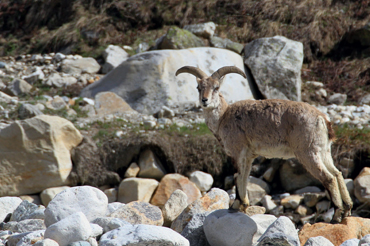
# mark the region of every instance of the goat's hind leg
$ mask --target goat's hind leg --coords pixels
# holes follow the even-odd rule
[[[236,209],[242,211],[240,212],[245,212],[247,208],[250,204],[248,196],[247,187],[248,178],[250,173],[252,164],[254,157],[255,156],[251,155],[246,149],[242,151],[241,151],[240,155],[235,159],[237,163],[238,172],[236,178],[236,198],[232,206],[231,205],[231,209]]]
[[[320,154],[308,151],[306,152],[297,153],[296,156],[298,159],[313,176],[321,182],[328,191],[330,195],[332,201],[335,207],[335,213],[333,217],[332,222],[340,222],[342,219],[344,211],[344,208],[338,182],[337,177],[332,174],[327,168],[327,167],[324,163]]]
[[[325,165],[331,174],[335,177],[338,184],[341,197],[342,201],[343,201],[344,213],[343,217],[346,217],[351,215],[351,210],[353,206],[353,203],[349,193],[342,174],[335,166],[331,155],[330,150],[327,150],[329,151],[323,153],[323,157],[322,158],[324,162]]]

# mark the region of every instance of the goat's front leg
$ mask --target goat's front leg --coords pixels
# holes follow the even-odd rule
[[[238,172],[235,178],[236,190],[236,198],[234,202],[231,207],[232,209],[236,210],[240,210],[241,212],[245,212],[247,208],[250,204],[248,196],[247,187],[248,178],[250,173],[252,164],[254,157],[254,156],[245,149],[245,150],[241,151],[241,152],[236,161]]]

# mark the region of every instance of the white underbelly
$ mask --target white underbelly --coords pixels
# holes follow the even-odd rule
[[[257,150],[257,154],[264,157],[269,158],[278,158],[287,159],[295,157],[295,156],[292,150],[287,146],[278,146],[274,147],[270,147],[264,148],[262,147]]]

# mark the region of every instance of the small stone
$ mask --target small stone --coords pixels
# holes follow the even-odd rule
[[[13,213],[16,208],[22,203],[22,199],[21,199],[17,197],[0,197],[0,223],[2,223],[9,213]]]
[[[259,214],[263,214],[267,211],[266,210],[264,207],[260,206],[250,206],[245,210],[245,214],[251,217],[251,216]]]
[[[226,209],[221,210],[217,210],[209,214],[204,221],[203,228],[208,242],[213,246],[226,246],[230,245],[237,246],[252,245],[253,236],[257,230],[257,223],[248,216],[244,214],[239,212],[233,213]]]
[[[188,198],[187,204],[190,204],[196,200],[201,197],[200,191],[193,182],[192,182],[186,177],[179,174],[166,174],[162,179],[158,186],[158,187],[153,196],[150,202],[154,205],[162,207],[167,201],[171,195],[175,190],[180,189],[185,192]]]
[[[370,242],[370,234],[368,234],[366,235],[360,239],[359,244],[358,245],[362,246],[364,244],[369,244]]]
[[[334,93],[333,95],[329,96],[329,98],[327,100],[328,103],[330,104],[343,105],[347,98],[347,95],[346,94]]]
[[[162,226],[163,224],[163,218],[161,210],[156,206],[154,206],[146,202],[141,202],[135,201],[129,203],[113,212],[110,217],[120,218],[132,224],[142,224]]]
[[[125,173],[124,178],[136,177],[140,170],[140,167],[136,164],[138,163],[133,162],[133,164],[132,162],[128,168]]]
[[[331,202],[329,201],[321,201],[316,204],[316,209],[318,213],[320,213],[328,211],[330,208]]]
[[[303,201],[304,197],[300,195],[292,195],[290,196],[285,198],[281,200],[281,205],[285,206],[284,207],[284,208],[291,209],[296,209],[302,201]]]
[[[334,208],[330,208],[328,211],[321,214],[317,217],[317,221],[323,221],[327,223],[330,223],[331,222],[334,215]]]
[[[179,234],[168,228],[150,225],[138,224],[140,225],[129,225],[123,226],[104,234],[100,239],[99,246],[125,245],[150,245],[157,246],[164,245],[189,246],[189,241]]]
[[[118,193],[117,189],[115,188],[104,189],[104,194],[106,195],[108,199],[108,203],[112,203],[117,201]]]
[[[203,192],[207,192],[212,186],[214,181],[212,175],[209,174],[201,171],[195,171],[191,173],[189,177],[190,181],[191,181]]]
[[[173,192],[167,201],[164,205],[162,209],[162,213],[164,218],[164,226],[170,227],[172,223],[183,211],[188,205],[187,201],[188,199],[187,195],[181,190],[179,189]]]
[[[304,245],[305,246],[334,246],[329,240],[322,236],[317,236],[319,237],[313,237],[308,239]]]
[[[56,187],[48,188],[42,191],[40,194],[41,199],[42,203],[44,206],[48,206],[49,202],[58,194],[63,191],[71,187],[67,186],[62,186],[60,187]]]
[[[277,218],[273,215],[265,214],[257,214],[250,217],[256,222],[257,226],[257,230],[253,237],[253,244],[255,244],[258,240],[264,233],[271,224],[276,221]]]
[[[360,240],[356,238],[353,239],[351,239],[347,240],[340,245],[341,246],[357,246],[361,244],[359,244]],[[362,244],[361,246],[363,246]]]
[[[308,193],[304,194],[304,204],[309,207],[313,207],[321,200],[326,197],[325,192],[321,192],[319,193]]]
[[[311,215],[313,213],[312,209],[309,208],[303,205],[299,205],[296,209],[295,212],[301,216],[302,217],[306,217],[307,215]]]
[[[223,209],[229,208],[229,196],[225,191],[218,188],[212,188],[207,194],[188,205],[188,206],[173,222],[171,226],[172,229],[180,233],[195,214],[214,211],[214,210]]]
[[[122,181],[119,186],[118,191],[118,202],[127,203],[134,201],[138,201],[149,202],[155,190],[158,186],[159,182],[158,181],[154,179],[150,179],[138,178],[134,177],[136,178],[129,178],[122,180]]]
[[[26,104],[21,104],[21,105],[18,110],[18,114],[19,118],[23,120],[24,119],[31,118],[38,115],[42,115],[43,113],[39,110],[37,106],[30,104],[24,103]]]
[[[12,221],[5,224],[3,229],[18,233],[23,233],[32,231],[45,230],[46,228],[43,220],[41,219],[27,219],[19,222]]]
[[[90,236],[92,234],[92,230],[90,224],[85,215],[81,212],[78,212],[64,218],[48,227],[45,232],[44,238],[49,238],[58,242],[60,246],[66,246],[70,243],[82,240],[87,240]]]
[[[36,242],[43,239],[44,234],[45,230],[37,230],[39,231],[28,232],[15,235],[16,240],[16,243],[10,239],[13,237],[10,237],[6,245],[11,246],[26,246],[33,245],[35,241]],[[17,237],[18,236],[20,237]]]
[[[28,219],[30,215],[38,209],[39,209],[39,206],[30,202],[26,200],[23,200],[15,210],[12,215],[10,221],[18,221],[18,222],[25,219]]]
[[[150,149],[147,149],[140,153],[139,159],[139,163],[140,171],[138,175],[138,177],[147,178],[153,178],[159,180],[161,180],[164,175],[166,174],[166,172],[164,168],[158,159],[155,155]]]
[[[9,83],[6,89],[6,91],[9,95],[13,96],[17,96],[24,95],[30,93],[33,88],[34,87],[27,82],[27,81],[20,79],[14,79],[13,81]]]
[[[109,203],[108,206],[106,215],[108,215],[112,213],[121,207],[125,205],[124,203],[116,202],[112,202],[114,203]]]
[[[211,22],[206,22],[208,23],[196,24],[190,25],[186,25],[185,24],[184,29],[189,31],[196,35],[201,37],[208,38],[212,37],[215,31],[216,27],[215,23]]]
[[[281,216],[269,226],[263,235],[259,238],[257,246],[278,245],[296,245],[296,246],[300,245],[299,237],[298,236],[297,232],[293,223],[288,217],[282,216]]]
[[[33,246],[59,246],[59,244],[55,241],[51,239],[45,239],[37,241],[34,245],[33,243]]]
[[[261,202],[263,206],[264,208],[265,206],[266,212],[268,212],[276,208],[277,206],[273,200],[272,202],[272,197],[270,195],[266,195],[262,198]]]
[[[269,187],[267,183],[261,179],[253,177],[254,176],[249,176],[247,188],[249,200],[251,205],[255,205],[259,203],[265,195],[269,193],[270,191]]]

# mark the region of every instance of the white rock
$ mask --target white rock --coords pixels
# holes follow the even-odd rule
[[[101,218],[96,218],[92,223],[99,225],[103,230],[104,233],[118,228],[122,226],[129,225],[130,225],[130,223],[124,220],[119,218],[107,217],[99,217]]]
[[[187,201],[188,199],[187,195],[181,190],[177,188],[171,195],[167,201],[164,205],[162,209],[162,212],[164,220],[164,226],[168,226],[169,227],[173,221],[177,218],[188,205]]]
[[[309,81],[305,82],[306,85],[311,86],[315,88],[323,88],[324,86],[325,85],[321,82],[313,81]]]
[[[0,102],[8,103],[9,104],[13,104],[17,103],[18,99],[17,97],[12,97],[0,91]]]
[[[272,202],[272,197],[270,195],[266,195],[262,198],[261,202],[263,206],[264,207],[266,208],[266,212],[268,212],[272,210],[277,207],[277,206],[273,200]]]
[[[138,225],[129,225],[123,226],[111,231],[104,234],[100,239],[99,246],[127,245],[137,246],[144,245],[159,246],[168,245],[185,246],[189,246],[189,241],[176,232],[168,228],[164,227],[149,225],[140,224]]]
[[[118,46],[113,45],[109,45],[104,51],[103,54],[102,54],[105,61],[105,63],[102,68],[102,73],[106,74],[115,68],[123,62],[128,59],[129,55],[125,50]]]
[[[248,216],[243,213],[238,212],[236,213],[230,213],[230,211],[226,209],[220,209],[222,210],[217,210],[209,214],[206,218],[204,222],[203,227],[207,240],[212,246],[243,246],[252,244],[253,236],[257,230],[257,224]]]
[[[128,168],[125,173],[124,178],[136,177],[138,174],[140,170],[140,167],[136,164],[138,163],[133,162],[133,164],[132,162]]]
[[[78,241],[83,241],[88,239],[92,233],[92,230],[89,222],[85,215],[81,212],[77,212],[68,216],[61,220],[51,225],[46,229],[45,233],[44,238],[49,238],[58,242],[60,246],[66,246],[70,243]]]
[[[359,242],[360,240],[356,238],[352,239],[347,240],[340,245],[341,246],[358,246],[359,244]]]
[[[212,186],[214,181],[212,175],[209,174],[201,171],[195,171],[191,173],[189,177],[189,180],[196,184],[196,185],[202,192],[206,192],[211,189]]]
[[[94,58],[88,57],[89,58],[71,59],[64,59],[61,65],[61,71],[65,73],[77,76],[83,73],[88,73],[92,74],[96,73],[100,70],[100,66],[96,61]]]
[[[19,205],[22,201],[23,200],[17,197],[0,197],[0,222],[4,221],[5,217],[10,213],[13,213],[14,211]]]
[[[2,165],[0,165],[0,196],[31,194],[39,192],[47,188],[65,185],[68,177],[72,169],[72,163],[70,155],[70,150],[81,142],[83,138],[80,133],[71,122],[58,116],[40,115],[35,117],[21,121],[16,121],[7,127],[0,130],[0,153]]]
[[[99,225],[92,223],[90,223],[91,231],[91,232],[90,236],[93,237],[97,237],[102,235],[103,233],[103,228]]]
[[[318,213],[320,213],[328,211],[330,208],[331,202],[329,201],[321,201],[316,204],[316,209]]]
[[[36,65],[35,70],[35,71],[29,75],[25,76],[22,76],[22,80],[23,79],[28,82],[28,83],[33,84],[40,80],[43,80],[45,77],[45,75],[42,70],[41,67],[37,67]]]
[[[245,64],[250,68],[254,78],[262,94],[269,99],[275,98],[282,99],[287,99],[297,101],[301,101],[301,69],[303,62],[303,43],[288,39],[282,36],[275,36],[268,38],[259,38],[247,44],[244,49]]]
[[[112,213],[121,207],[125,205],[124,203],[116,202],[112,202],[114,203],[109,203],[107,209],[106,215],[108,215]]]
[[[47,206],[52,199],[59,193],[65,190],[66,189],[71,188],[68,186],[62,186],[60,187],[54,187],[48,188],[44,190],[40,193],[40,197],[43,205],[46,206]]]
[[[318,236],[316,237],[312,237],[308,239],[304,245],[305,246],[334,246],[334,244],[329,241],[329,240],[322,236]]]
[[[77,81],[77,79],[75,77],[71,76],[60,76],[59,73],[52,73],[44,83],[45,84],[50,86],[54,86],[59,88],[62,87],[68,86],[76,83]]]
[[[39,241],[38,241],[34,244],[32,245],[35,246],[59,246],[59,244],[55,241],[51,239],[44,239]]]
[[[108,203],[108,199],[104,193],[98,189],[90,186],[81,186],[69,188],[56,195],[52,201],[49,204],[45,211],[45,225],[48,227],[53,224],[77,212],[81,212],[84,213],[88,220],[91,221],[98,217],[102,217],[106,214]]]
[[[264,234],[267,229],[272,223],[276,221],[277,218],[273,215],[265,214],[257,214],[250,217],[252,218],[250,219],[254,220],[257,225],[257,230],[253,237],[253,243],[256,243],[260,237]]]
[[[102,91],[113,91],[127,102],[135,110],[141,113],[153,114],[161,110],[162,106],[170,106],[180,104],[184,105],[189,102],[198,102],[197,82],[193,75],[189,74],[181,74],[175,77],[175,71],[185,65],[197,66],[202,69],[205,73],[210,74],[224,66],[234,65],[244,70],[243,60],[239,55],[234,52],[222,49],[214,48],[191,48],[193,49],[173,50],[163,50],[151,51],[136,55],[124,62],[100,80],[90,85],[83,89],[81,96],[86,97],[93,97],[98,93]],[[248,80],[237,74],[227,74],[220,90],[228,102],[254,98],[248,84]]]
[[[127,203],[131,202],[132,201],[138,201],[149,202],[155,190],[158,186],[159,182],[158,181],[154,179],[138,178],[129,178],[122,180],[122,181],[119,186],[118,193],[118,202]]]

